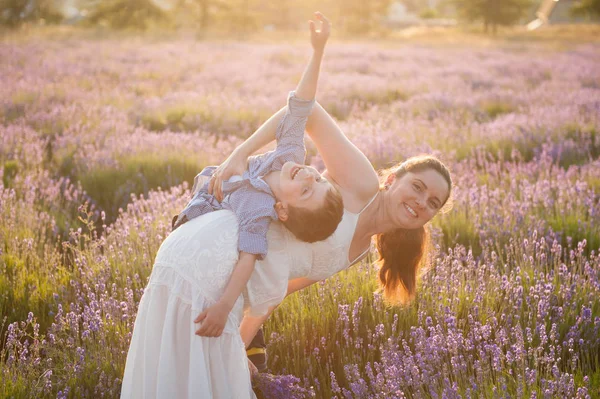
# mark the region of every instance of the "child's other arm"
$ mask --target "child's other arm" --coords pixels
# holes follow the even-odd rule
[[[227,321],[227,318],[236,301],[246,285],[254,269],[257,255],[244,252],[240,252],[239,259],[222,296],[216,304],[204,310],[194,321],[196,323],[202,322],[201,327],[196,331],[196,335],[210,337],[217,337],[221,335]]]

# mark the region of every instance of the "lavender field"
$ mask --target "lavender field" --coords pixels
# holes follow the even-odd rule
[[[270,370],[255,383],[261,398],[600,398],[600,45],[596,43],[556,45],[531,41],[499,41],[484,45],[443,45],[396,42],[332,42],[328,48],[317,98],[378,169],[422,152],[436,154],[450,166],[456,185],[453,210],[435,218],[431,226],[435,245],[415,303],[405,309],[386,306],[377,291],[375,254],[351,269],[288,298],[266,325]],[[206,165],[221,163],[232,149],[285,103],[287,92],[295,87],[309,54],[309,43],[256,43],[126,38],[36,38],[0,41],[0,398],[117,398],[136,311],[158,247],[170,230],[170,218],[186,204],[193,176]],[[309,145],[309,163],[323,167],[313,147]]]

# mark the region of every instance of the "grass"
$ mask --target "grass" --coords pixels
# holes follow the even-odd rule
[[[554,231],[559,233],[560,241],[563,248],[567,248],[569,243],[576,243],[585,240],[587,241],[586,252],[594,251],[598,252],[600,248],[600,231],[596,226],[592,226],[584,221],[586,218],[579,215],[568,214],[568,215],[555,214],[553,215],[547,215],[547,221],[550,228]]]
[[[57,287],[68,285],[69,275],[63,271],[54,271],[46,269],[43,263],[26,264],[23,260],[10,255],[4,254],[0,260],[0,267],[2,271],[0,278],[0,287],[3,293],[0,297],[0,308],[7,324],[27,319],[28,312],[36,313],[41,330],[45,332],[54,320],[53,314],[49,313],[54,309],[54,302],[53,295]]]
[[[160,110],[152,110],[144,111],[136,117],[140,125],[151,131],[181,131],[185,132],[204,131],[212,132],[223,137],[230,135],[244,137],[256,128],[270,116],[270,112],[253,108],[236,108],[224,107],[218,110],[205,103],[180,103],[176,104],[163,106]]]
[[[479,106],[481,109],[490,119],[494,119],[501,115],[507,114],[516,111],[517,108],[512,104],[507,102],[501,101],[483,101]]]
[[[435,220],[434,225],[442,230],[443,235],[442,246],[447,247],[458,244],[462,245],[472,250],[475,256],[479,256],[482,252],[482,248],[479,235],[469,213],[468,209],[463,208],[459,210],[455,210],[446,215],[442,215]]]
[[[113,222],[119,214],[119,209],[125,209],[131,198],[131,194],[145,194],[159,187],[170,187],[180,184],[184,181],[191,183],[196,175],[202,168],[200,161],[194,159],[171,157],[161,157],[148,154],[146,155],[136,155],[118,160],[120,166],[114,167],[99,167],[88,171],[76,177],[81,183],[83,188],[95,202],[96,206],[106,212],[107,222]]]

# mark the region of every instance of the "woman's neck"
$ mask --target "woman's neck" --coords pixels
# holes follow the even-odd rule
[[[366,239],[378,234],[391,231],[397,228],[390,219],[386,211],[386,200],[384,191],[380,191],[370,205],[364,209],[360,216],[355,234],[358,234],[361,238]]]

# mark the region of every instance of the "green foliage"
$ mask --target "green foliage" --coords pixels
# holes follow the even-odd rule
[[[158,187],[170,187],[186,181],[191,182],[195,176],[201,169],[201,165],[194,159],[185,159],[173,157],[167,158],[155,156],[151,155],[138,155],[119,160],[120,167],[102,167],[91,170],[77,177],[85,191],[95,200],[98,207],[106,212],[106,217],[108,222],[114,221],[118,215],[119,208],[125,209],[130,200],[132,193],[145,194]]]
[[[19,399],[24,399],[30,397],[28,394],[30,391],[30,383],[27,379],[22,376],[17,374],[12,378],[2,378],[0,381],[0,397],[4,398]]]
[[[138,123],[149,130],[159,132],[165,130],[191,132],[199,130],[213,132],[221,136],[232,135],[244,137],[257,127],[270,116],[270,112],[252,107],[248,108],[237,108],[225,107],[219,110],[202,103],[187,103],[183,102],[164,106],[157,110],[145,111],[138,116]]]
[[[391,89],[379,91],[357,91],[352,93],[348,96],[351,101],[362,103],[367,103],[364,105],[371,105],[378,104],[380,105],[389,104],[395,101],[405,101],[411,96],[400,89],[389,88]]]
[[[68,274],[65,269],[57,270],[50,270],[42,257],[32,256],[19,257],[9,253],[4,253],[0,258],[0,313],[7,318],[8,323],[25,320],[29,312],[36,314],[41,327],[44,331],[49,327],[53,320],[49,313],[53,306],[53,298],[54,290],[58,287],[68,285]]]
[[[600,232],[584,221],[590,218],[588,217],[582,217],[576,214],[570,214],[566,215],[558,212],[553,212],[553,214],[548,217],[547,221],[552,230],[560,233],[561,243],[564,249],[568,247],[569,242],[576,243],[585,240],[587,241],[586,251],[588,254],[591,250],[598,251],[600,248]]]
[[[571,9],[571,13],[575,16],[584,16],[589,18],[594,17],[600,17],[600,0],[581,0],[576,2]]]
[[[18,172],[19,168],[19,166],[18,161],[14,160],[9,160],[4,163],[4,169],[2,178],[4,187],[9,187],[11,182],[14,178]]]
[[[148,28],[151,22],[166,22],[169,15],[160,8],[151,0],[107,0],[101,2],[92,12],[89,17],[88,22],[95,24],[105,24],[116,29],[123,29],[130,28],[144,30]]]
[[[515,106],[509,103],[501,101],[487,101],[480,105],[481,109],[490,117],[488,118],[494,119],[498,116],[505,114],[514,112],[516,110]]]
[[[392,2],[389,0],[373,0],[369,1],[357,0],[344,1],[344,16],[345,16],[341,22],[344,30],[351,34],[364,34],[373,31],[380,22],[381,18],[386,15],[388,9]]]
[[[62,18],[61,14],[56,10],[51,0],[0,0],[0,25],[4,25],[12,28],[16,28],[29,21],[36,21],[42,19],[47,22],[59,22]]]
[[[441,215],[435,220],[434,225],[442,229],[443,235],[443,243],[444,247],[449,247],[456,244],[459,244],[472,249],[474,255],[479,255],[482,250],[479,234],[476,230],[475,225],[471,219],[474,215],[469,215],[469,210],[466,206],[462,208],[455,210],[447,214]]]
[[[501,1],[493,0],[449,0],[451,4],[455,6],[460,17],[470,22],[479,21],[483,22],[486,33],[490,25],[495,33],[497,25],[511,25],[517,23],[521,17],[523,17],[533,4],[533,0],[505,0]]]
[[[435,9],[431,8],[424,8],[419,14],[420,18],[425,19],[433,19],[438,17],[440,15],[439,14]]]

